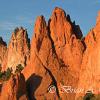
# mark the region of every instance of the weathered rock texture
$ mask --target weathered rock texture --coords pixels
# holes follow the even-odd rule
[[[14,71],[15,69],[18,64],[23,64],[21,65],[26,66],[22,72],[25,77],[27,88],[28,96],[30,100],[35,100],[33,99],[40,100],[60,100],[58,99],[67,100],[74,100],[78,98],[80,96],[84,96],[85,93],[87,91],[92,88],[98,91],[96,91],[97,95],[99,93],[98,89],[100,85],[100,60],[99,62],[100,56],[100,11],[98,15],[96,26],[92,29],[90,31],[84,39],[81,31],[79,25],[76,25],[75,22],[72,22],[69,15],[66,15],[65,11],[60,8],[56,7],[53,11],[48,23],[46,23],[44,16],[38,16],[35,23],[33,36],[31,41],[31,45],[29,45],[27,33],[23,28],[15,30],[15,31],[12,35],[7,51],[4,58],[2,66],[3,66],[3,69],[7,69],[8,67],[12,67]],[[66,93],[66,92],[62,86],[71,86],[71,89],[75,89],[76,90],[81,88],[85,90],[86,91],[81,93],[75,93],[79,91],[76,91],[72,90],[66,91],[70,93]],[[49,87],[53,85],[56,89],[55,93],[50,93],[49,88]],[[16,90],[16,88],[13,92],[17,94]],[[4,84],[3,88],[5,89],[6,86]],[[3,92],[2,91],[1,94],[1,98],[3,94]],[[12,98],[13,98],[14,94],[11,94]],[[61,92],[64,91],[64,93]],[[8,83],[11,84],[13,83]]]
[[[6,55],[3,61],[3,65],[1,66],[3,66],[3,70],[6,70],[8,67],[13,69],[14,70],[15,70],[17,65],[20,64],[24,67],[25,66],[27,65],[29,58],[29,51],[30,45],[28,35],[26,30],[21,27],[22,28],[16,28],[14,32],[12,34],[10,41],[8,45],[8,49],[7,50]]]
[[[2,64],[6,50],[7,50],[7,45],[0,36],[0,66],[1,68]]]
[[[49,34],[47,28],[47,26],[45,20],[43,16],[39,16],[36,21],[36,22],[34,30],[34,34],[31,44],[31,53],[29,65],[25,68],[23,72],[25,76],[26,79],[28,79],[27,82],[29,90],[28,90],[30,95],[28,96],[31,97],[32,100],[34,95],[35,97],[36,95],[36,99],[41,100],[39,99],[44,99],[46,95],[47,96],[48,96],[52,99],[54,98],[51,96],[48,95],[50,95],[47,90],[48,90],[49,85],[52,84],[53,80],[51,79],[53,78],[51,74],[51,72],[49,72],[49,69],[52,69],[52,73],[53,71],[57,71],[58,66],[59,68],[59,62],[58,64],[57,58],[54,58],[55,54],[53,53],[51,39],[50,41]],[[51,64],[52,67],[47,67],[51,65],[48,64]],[[53,94],[52,94],[53,96],[55,95]],[[56,67],[57,64],[57,69]],[[49,63],[50,61],[51,63]],[[35,82],[36,80],[36,84]]]
[[[23,71],[24,74],[27,81],[27,85],[29,89],[30,97],[34,97],[38,100],[42,100],[44,98],[50,100],[54,100],[60,98],[61,98],[64,100],[69,98],[69,100],[74,99],[74,96],[70,96],[73,94],[64,94],[60,93],[61,85],[61,84],[70,85],[73,87],[75,87],[77,86],[79,71],[82,60],[82,56],[84,49],[83,43],[81,42],[82,34],[80,30],[79,26],[78,26],[71,22],[70,17],[69,15],[66,16],[65,12],[60,8],[55,8],[49,21],[47,26],[44,16],[38,16],[35,24],[34,33],[31,43],[30,61],[29,64]],[[54,94],[49,93],[48,88],[51,86],[49,85],[54,85],[56,88],[56,93]],[[37,81],[36,83],[34,82]]]
[[[9,81],[4,82],[1,90],[0,96],[0,100],[28,100],[26,89],[26,85],[24,76],[22,76],[24,75],[19,73],[15,75],[12,75],[10,79],[9,80]]]
[[[99,94],[100,92],[100,11],[97,18],[97,21],[95,27],[92,29],[90,31],[85,38],[85,40],[86,50],[85,50],[82,62],[79,78],[78,88],[83,88],[84,90],[85,91],[81,94],[82,96],[85,92],[90,91],[91,91],[95,94]],[[78,93],[76,97],[79,97],[80,93],[78,96]]]

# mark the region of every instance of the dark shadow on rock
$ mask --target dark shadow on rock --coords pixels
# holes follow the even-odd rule
[[[51,77],[53,81],[52,84],[56,87],[56,91],[58,98],[60,98],[59,91],[57,86],[57,82],[51,71],[45,67],[46,71],[48,72]]]
[[[85,38],[82,38],[82,41],[81,41],[84,47],[83,53],[85,51],[87,47],[85,42]]]
[[[16,95],[18,100],[19,100],[19,98],[25,95],[27,97],[25,98],[29,98],[27,96],[26,86],[25,79],[24,75],[20,73],[20,77],[18,77],[19,85],[18,86],[18,90]],[[18,84],[15,82],[17,82],[16,78],[13,78],[15,84]]]
[[[0,84],[0,94],[2,90],[2,84]]]
[[[34,74],[32,74],[29,78],[26,83],[27,87],[26,85],[27,88],[29,100],[36,100],[35,96],[34,95],[35,92],[40,85],[42,80],[42,77],[38,75]]]

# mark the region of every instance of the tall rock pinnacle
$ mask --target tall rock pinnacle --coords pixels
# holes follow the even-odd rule
[[[64,11],[60,8],[56,7],[53,12],[51,17],[49,21],[50,26],[50,30],[51,36],[55,44],[56,47],[58,43],[58,48],[59,46],[63,46],[67,43],[65,42],[69,42],[69,40],[72,34],[72,27],[69,21],[70,21],[70,18],[68,19]]]
[[[46,22],[44,17],[42,16],[38,16],[40,17],[37,17],[35,24],[33,37],[31,42],[31,46],[30,61],[28,67],[27,65],[23,71],[23,75],[24,74],[27,81],[29,90],[28,90],[30,93],[30,99],[33,99],[34,97],[38,99],[40,99],[40,96],[38,95],[45,95],[49,96],[50,95],[47,91],[50,84],[53,81],[51,76],[47,69],[51,68],[55,67],[55,70],[57,66],[55,66],[53,65],[55,64],[57,65],[56,60],[53,59],[52,44],[50,40],[47,28]],[[36,84],[33,82],[37,82],[37,86],[38,85],[40,84],[39,88],[35,91],[34,92],[34,88],[36,88]],[[53,99],[54,95],[53,95],[49,98]],[[41,96],[41,99],[43,99],[43,96]],[[47,80],[47,81],[45,84],[45,80]],[[40,91],[42,90],[43,92],[41,93]],[[52,64],[51,66],[48,64]],[[52,63],[54,62],[55,60],[55,63]],[[31,87],[33,88],[30,88]]]
[[[79,36],[81,36],[79,39],[78,35],[80,31],[79,32],[79,27],[75,25],[75,24],[71,22],[69,15],[67,17],[64,11],[60,8],[56,7],[58,8],[55,8],[49,21],[47,26],[44,16],[41,16],[37,17],[35,24],[33,37],[31,42],[30,61],[23,71],[23,73],[28,83],[29,84],[30,84],[29,91],[31,92],[30,94],[31,96],[29,97],[34,97],[34,96],[38,99],[42,98],[45,96],[47,98],[49,97],[51,100],[60,98],[60,96],[64,99],[67,97],[63,96],[60,93],[59,86],[62,81],[66,84],[64,85],[72,83],[71,85],[74,87],[77,86],[78,78],[79,68],[81,64],[83,51],[84,47],[80,39],[81,39],[82,35]],[[56,89],[57,89],[56,96],[53,95],[48,92],[46,92],[48,89],[50,85],[55,85]],[[40,83],[41,83],[38,88],[35,92],[33,91],[35,87],[34,86],[35,77],[39,78]],[[44,92],[41,94],[40,90]],[[71,95],[67,96],[70,97]],[[47,79],[47,81],[44,80]],[[32,88],[30,88],[30,87],[34,87]],[[76,75],[74,74],[77,73]],[[72,99],[74,98],[73,96]],[[70,77],[70,81],[69,79]]]
[[[21,27],[20,29],[18,28],[16,28],[14,32],[12,34],[9,45],[8,46],[8,47],[5,59],[3,63],[3,66],[4,70],[8,68],[8,67],[13,69],[14,70],[15,70],[17,65],[20,64],[24,67],[25,66],[26,66],[29,59],[29,51],[30,45],[28,37],[27,31]]]
[[[100,12],[99,10],[97,18],[96,23],[100,23]]]
[[[98,94],[100,93],[99,88],[100,84],[99,80],[100,82],[100,59],[99,61],[100,57],[100,11],[97,18],[97,21],[95,27],[91,29],[89,33],[86,36],[84,41],[86,46],[86,49],[84,53],[82,63],[79,77],[78,88],[80,88],[84,89],[84,92],[83,93],[78,95],[77,93],[76,98],[80,96],[85,94],[87,91],[91,91],[94,94]]]
[[[60,8],[56,7],[53,11],[52,15],[49,21],[50,29],[51,36],[54,42],[55,42],[55,46],[57,46],[58,43],[59,46],[57,47],[62,47],[63,46],[67,43],[68,43],[70,39],[72,34],[74,33],[74,34],[76,33],[72,30],[76,30],[72,28],[74,27],[72,26],[76,26],[71,22],[70,16],[68,14],[66,17],[66,14],[64,10]],[[82,34],[81,32],[80,34]]]
[[[0,38],[0,67],[2,67],[2,63],[4,58],[5,53],[7,49],[7,45],[3,40],[1,36]]]

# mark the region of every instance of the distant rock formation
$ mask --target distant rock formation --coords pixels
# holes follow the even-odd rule
[[[3,41],[2,37],[0,37],[0,66],[1,68],[2,64],[6,50],[7,50],[7,46],[6,42]]]
[[[28,37],[27,30],[26,30],[21,27],[22,28],[16,28],[12,34],[10,41],[8,45],[8,48],[2,65],[3,66],[3,70],[6,70],[8,67],[13,69],[15,71],[17,65],[20,64],[24,67],[25,66],[27,65],[29,59],[30,51],[29,53],[30,45],[30,41]]]

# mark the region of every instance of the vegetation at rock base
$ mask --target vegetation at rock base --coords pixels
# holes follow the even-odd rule
[[[7,70],[2,72],[1,70],[0,72],[0,81],[5,81],[10,80],[8,79],[12,76],[10,75],[17,73],[22,71],[24,67],[20,64],[17,66],[16,65],[16,69],[15,73],[13,73],[13,72],[12,68],[8,68]]]
[[[20,64],[19,63],[16,67],[16,69],[15,73],[20,72],[25,68]]]
[[[100,94],[96,95],[91,92],[88,92],[88,94],[87,92],[83,98],[82,96],[77,99],[78,100],[100,100]]]
[[[1,81],[5,81],[9,80],[9,79],[12,74],[12,69],[10,68],[9,67],[6,71],[2,72],[0,70],[0,79]]]
[[[83,100],[95,100],[95,95],[91,92],[87,92],[84,97]]]

